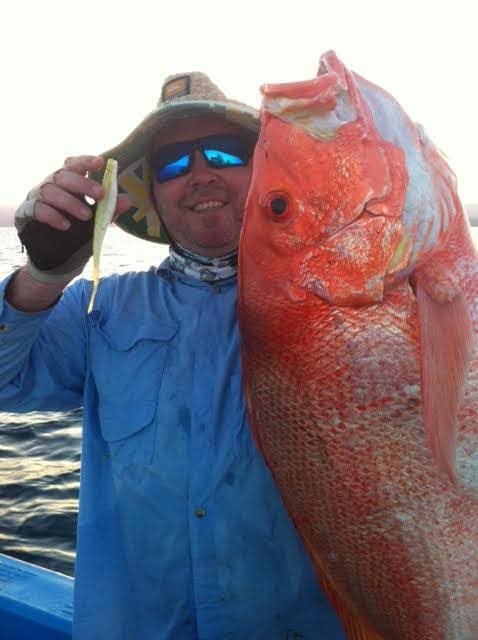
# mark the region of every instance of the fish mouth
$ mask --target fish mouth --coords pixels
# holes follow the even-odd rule
[[[370,212],[365,208],[352,219],[339,226],[338,224],[331,223],[327,226],[325,226],[320,235],[310,239],[310,241],[306,243],[309,246],[322,247],[330,242],[335,240],[348,231],[350,227],[357,225],[361,220],[370,215]],[[375,217],[380,217],[378,216],[372,216]]]
[[[350,227],[354,225],[370,213],[365,207],[357,216],[339,228],[331,231],[327,236],[323,238],[319,244],[325,243],[330,240],[334,239],[338,236],[344,232]]]

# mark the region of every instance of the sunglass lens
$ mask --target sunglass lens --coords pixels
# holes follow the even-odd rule
[[[155,177],[159,182],[163,182],[177,177],[186,173],[189,169],[190,163],[190,159],[189,155],[184,155],[176,160],[168,163],[160,167],[155,173]]]
[[[214,167],[221,167],[244,166],[245,164],[243,159],[236,155],[215,149],[204,149],[203,152],[209,164]]]

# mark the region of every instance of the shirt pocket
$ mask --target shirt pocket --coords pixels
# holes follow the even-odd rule
[[[126,329],[117,325],[102,325],[96,322],[92,325],[90,335],[90,370],[98,395],[98,411],[101,433],[108,446],[113,461],[128,464],[132,463],[151,464],[153,459],[157,422],[157,408],[162,378],[169,348],[178,329],[177,325],[161,323],[139,323]]]

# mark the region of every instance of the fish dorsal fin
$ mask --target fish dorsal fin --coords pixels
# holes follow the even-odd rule
[[[462,399],[473,347],[473,335],[470,309],[464,294],[444,267],[436,260],[432,265],[422,268],[414,274],[418,309],[423,410],[425,431],[434,457],[440,469],[456,484],[455,462],[457,430],[456,416]]]

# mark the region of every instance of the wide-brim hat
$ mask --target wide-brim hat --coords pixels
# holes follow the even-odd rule
[[[222,91],[204,73],[193,72],[169,76],[164,82],[158,104],[120,144],[100,155],[105,158],[115,158],[118,163],[118,193],[128,193],[134,205],[115,220],[116,224],[125,231],[140,238],[159,243],[169,243],[170,240],[156,212],[151,206],[149,197],[151,181],[150,169],[146,157],[152,143],[162,128],[179,118],[211,114],[215,114],[239,126],[251,135],[257,136],[259,132],[259,111],[238,101],[228,99]],[[101,181],[103,172],[98,172],[91,175],[93,179]]]

